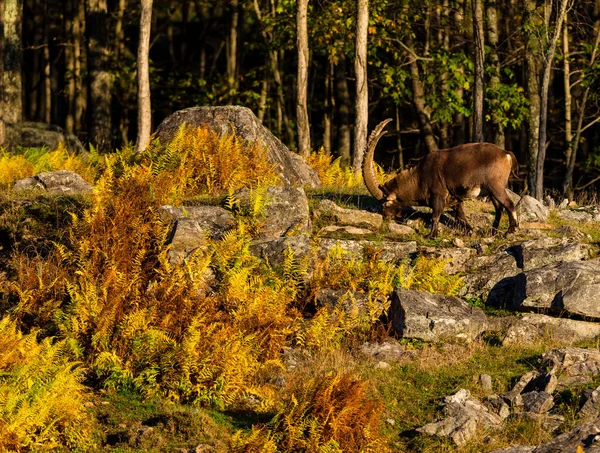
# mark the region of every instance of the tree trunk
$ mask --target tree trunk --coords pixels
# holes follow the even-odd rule
[[[297,36],[298,58],[297,91],[297,102],[296,106],[298,141],[298,150],[299,154],[306,158],[310,156],[311,149],[310,130],[307,101],[308,79],[309,51],[307,23],[308,9],[308,0],[298,0],[297,5]]]
[[[364,153],[367,145],[368,121],[368,91],[367,68],[367,44],[368,36],[369,4],[368,0],[357,0],[358,8],[357,22],[355,62],[356,86],[356,110],[354,134],[355,133],[354,145],[353,168],[356,174],[361,173]]]
[[[474,62],[475,71],[474,78],[473,109],[473,142],[484,142],[483,119],[484,83],[485,72],[484,63],[485,56],[484,43],[484,32],[483,9],[482,0],[472,0],[473,32],[475,57]]]
[[[127,0],[118,0],[118,7],[117,18],[115,28],[115,42],[116,60],[119,61],[124,57],[126,50],[125,42],[124,23],[125,12],[127,8]],[[129,125],[130,127],[128,100],[123,99],[122,107],[119,111],[119,130],[121,137],[122,144],[127,144],[129,141]],[[128,98],[129,91],[126,87],[126,93],[122,93]]]
[[[264,118],[267,105],[268,87],[268,81],[266,71],[261,82],[261,90],[258,107],[257,114],[258,119],[262,123],[264,122]]]
[[[563,29],[563,79],[565,94],[565,147],[566,151],[565,156],[565,163],[568,168],[573,148],[572,125],[572,107],[571,84],[570,80],[571,76],[570,65],[569,30],[568,32],[568,17],[565,18]]]
[[[333,66],[331,62],[328,62],[328,69],[325,78],[325,89],[324,114],[323,125],[324,129],[323,140],[323,148],[328,154],[332,154],[332,123],[333,109],[335,105],[332,88],[334,75],[333,72]]]
[[[398,158],[399,158],[398,167],[400,171],[404,169],[404,160],[402,143],[401,136],[401,126],[399,106],[396,103],[395,112],[396,120],[397,136]]]
[[[581,135],[584,129],[583,122],[587,105],[587,102],[590,90],[590,84],[585,89],[578,109],[577,130],[576,128],[575,138],[573,139],[566,171],[565,179],[563,183],[563,194],[571,200],[573,197],[573,175],[576,161],[577,153],[581,139]],[[593,67],[596,61],[600,47],[600,20],[597,20],[594,27],[595,39],[588,67]]]
[[[453,46],[457,48],[464,46],[465,40],[462,30],[465,14],[464,15],[465,4],[465,0],[455,0],[454,5],[454,10],[453,21],[455,37]],[[454,114],[454,121],[453,144],[457,145],[465,143],[466,139],[466,119],[464,113],[458,112]],[[464,90],[462,86],[456,90],[456,96],[461,100],[464,96]]]
[[[413,96],[413,102],[415,106],[422,135],[426,145],[428,152],[437,151],[438,147],[433,131],[428,110],[426,106],[424,89],[423,84],[420,78],[420,74],[417,59],[412,40],[412,38],[409,38],[409,47],[411,55],[410,67]]]
[[[22,0],[3,0],[1,7],[2,47],[2,71],[1,84],[2,82],[0,117],[0,143],[8,149],[13,150],[19,142],[19,126],[23,119],[22,82],[22,37],[23,5]],[[6,125],[12,126],[7,130]]]
[[[75,40],[73,32],[74,24],[76,20],[74,17],[74,0],[66,0],[65,15],[65,35],[66,39],[65,52],[65,63],[66,67],[65,76],[66,106],[65,129],[70,132],[74,132],[75,114],[75,103],[76,91],[74,75],[75,67],[74,44]]]
[[[230,98],[234,98],[237,90],[237,51],[238,31],[239,13],[238,0],[231,0],[232,13],[231,18],[232,16],[229,33],[227,40],[227,78],[230,92],[229,93]]]
[[[76,96],[75,99],[75,111],[74,132],[80,132],[83,128],[87,96],[82,74],[86,68],[85,47],[83,44],[85,35],[85,8],[83,2],[75,0],[76,8],[76,17],[74,21],[73,36],[74,34],[74,75]]]
[[[528,28],[526,26],[527,34],[526,39],[527,39],[525,52],[527,67],[526,73],[527,83],[527,92],[529,103],[529,115],[528,119],[529,127],[528,154],[527,164],[528,176],[528,184],[529,192],[533,194],[537,185],[537,158],[539,147],[540,111],[540,95],[539,86],[540,58],[540,42],[538,37],[535,33],[535,29],[540,25],[536,23],[536,0],[527,0],[525,4],[527,15]]]
[[[500,64],[497,50],[499,35],[497,4],[496,0],[489,0],[487,6],[487,13],[488,37],[490,52],[490,63],[492,67],[493,73],[490,79],[490,87],[493,93],[498,93],[498,87],[500,83]],[[502,123],[502,118],[498,111],[500,108],[500,99],[495,99],[492,101],[494,106],[493,111],[492,120],[494,127],[494,143],[501,148],[505,148],[505,138],[504,127]]]
[[[175,52],[174,31],[174,25],[176,12],[178,3],[177,0],[169,0],[168,18],[167,25],[167,32],[166,30],[168,45],[169,55],[171,64],[176,65],[177,61]]]
[[[553,61],[554,61],[555,51],[558,39],[562,31],[562,25],[567,12],[569,0],[561,0],[560,8],[557,14],[556,24],[550,45],[544,57],[543,66],[543,76],[540,91],[540,127],[536,170],[537,176],[534,197],[541,200],[543,193],[544,164],[546,153],[547,119],[548,107],[548,94]]]
[[[151,102],[149,72],[149,47],[152,19],[152,0],[141,0],[141,11],[139,41],[137,59],[138,99],[138,132],[136,146],[136,152],[142,152],[147,146],[150,140],[151,126]]]
[[[344,168],[350,166],[351,158],[350,154],[351,150],[350,112],[350,97],[346,75],[346,67],[345,60],[340,60],[335,69],[336,73],[336,84],[338,115],[338,134],[337,138],[338,148],[338,154],[341,158],[341,163]]]
[[[44,109],[43,121],[47,123],[51,123],[52,115],[52,89],[51,66],[49,30],[49,24],[50,18],[48,12],[48,4],[47,0],[44,4],[44,17],[43,40],[43,67]]]
[[[111,144],[111,96],[114,79],[110,69],[110,54],[108,30],[108,12],[106,0],[86,0],[86,28],[88,39],[88,62],[90,82],[90,101],[91,110],[90,133],[90,140],[100,152],[108,152]]]

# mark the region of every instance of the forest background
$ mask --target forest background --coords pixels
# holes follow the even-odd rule
[[[600,0],[330,0],[306,1],[282,0],[143,0],[3,0],[2,117],[5,124],[20,124],[22,120],[57,124],[105,153],[137,139],[137,64],[142,4],[150,5],[149,63],[152,131],[170,112],[196,105],[242,104],[250,108],[287,146],[306,155],[319,148],[340,157],[342,165],[358,165],[368,123],[372,127],[387,116],[395,119],[395,128],[381,147],[382,155],[376,158],[388,169],[401,167],[432,150],[474,141],[490,141],[515,152],[522,167],[520,189],[541,198],[543,185],[570,196],[574,189],[587,189],[600,179],[599,106],[600,63],[597,57],[600,34]],[[10,146],[10,133],[1,138]]]

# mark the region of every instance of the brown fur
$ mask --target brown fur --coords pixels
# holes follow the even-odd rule
[[[385,134],[383,127],[391,120],[387,120],[378,125],[370,137],[363,166],[363,176],[368,189],[383,205],[384,217],[391,220],[399,213],[402,206],[427,205],[433,209],[431,237],[436,237],[441,215],[445,207],[455,205],[456,219],[467,228],[472,229],[467,221],[462,204],[465,199],[488,194],[496,210],[493,229],[497,230],[501,217],[503,208],[507,210],[509,217],[509,227],[507,233],[514,232],[518,226],[514,205],[506,191],[507,182],[511,173],[516,176],[518,164],[514,154],[490,143],[474,143],[461,145],[456,147],[432,152],[419,161],[415,167],[403,171],[382,186],[377,183],[373,166],[373,154],[379,138]]]

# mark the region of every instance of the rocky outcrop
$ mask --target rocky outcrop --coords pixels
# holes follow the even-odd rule
[[[600,323],[589,322],[563,318],[558,318],[540,314],[528,314],[520,318],[517,318],[509,327],[503,340],[503,344],[507,345],[533,342],[544,339],[548,339],[565,344],[572,344],[582,340],[588,340],[600,336]]]
[[[592,382],[594,378],[600,376],[600,351],[596,349],[572,348],[571,347],[554,349],[544,354],[542,358],[542,367],[548,370],[548,372],[559,377],[558,382],[558,388],[563,389],[573,385],[580,385]]]
[[[567,261],[580,261],[590,257],[590,249],[589,245],[567,238],[553,238],[543,237],[536,239],[518,242],[493,255],[485,255],[474,257],[466,267],[467,274],[464,280],[464,289],[462,295],[466,297],[480,297],[487,300],[490,305],[501,305],[510,304],[514,294],[515,282],[513,278],[520,274],[523,270],[528,271],[545,265]]]
[[[341,208],[333,202],[324,198],[319,204],[318,209],[320,213],[330,216],[335,224],[369,228],[377,230],[382,227],[383,219],[382,215],[361,210]]]
[[[28,178],[19,180],[13,185],[13,190],[41,190],[54,195],[72,195],[83,194],[91,192],[93,187],[78,174],[74,172],[65,170],[59,170],[57,171],[43,172]]]
[[[190,126],[203,126],[211,128],[221,134],[234,134],[251,143],[260,142],[266,147],[269,160],[274,166],[285,185],[298,187],[302,186],[317,187],[320,183],[318,176],[298,154],[293,153],[261,123],[250,109],[240,106],[202,106],[189,108],[175,112],[164,120],[157,129],[156,136],[163,144],[170,142],[178,131],[183,122]]]
[[[284,263],[288,250],[292,252],[295,260],[301,260],[309,256],[312,250],[311,242],[308,236],[304,235],[296,235],[288,237],[282,237],[274,239],[258,240],[253,242],[250,246],[250,250],[252,254],[266,261],[271,265],[278,266]]]
[[[474,437],[477,429],[480,425],[490,428],[499,428],[504,420],[498,415],[489,410],[485,405],[471,395],[469,391],[465,389],[461,389],[455,394],[444,398],[443,403],[443,413],[445,417],[440,420],[426,425],[416,430],[424,434],[447,437],[453,440],[456,445],[461,446],[465,444]]]
[[[170,248],[168,254],[170,262],[174,264],[181,263],[193,250],[207,251],[207,239],[219,239],[236,225],[231,213],[218,206],[188,206],[178,207],[167,205],[158,208],[158,212],[163,222],[172,224],[169,244]]]
[[[55,125],[45,123],[27,122],[19,124],[19,142],[17,145],[23,148],[40,148],[44,147],[50,150],[56,150],[61,142],[69,152],[80,153],[86,152],[80,140],[74,135]]]
[[[233,215],[228,211],[223,208],[216,206],[183,206],[179,207],[167,205],[158,208],[158,212],[163,222],[173,222],[184,218],[194,219],[203,230],[213,239],[220,239],[224,234],[235,226],[235,221]]]
[[[556,211],[557,215],[562,219],[567,221],[580,223],[583,222],[600,222],[600,208],[597,206],[588,206],[584,207],[570,209],[560,209]]]
[[[346,257],[350,259],[362,259],[368,256],[374,256],[383,261],[396,263],[413,256],[417,251],[417,245],[415,241],[406,242],[376,241],[369,241],[365,240],[361,241],[345,240],[322,238],[319,242],[319,255],[324,259],[334,247],[340,247],[344,252]]]
[[[472,264],[472,261],[477,254],[477,249],[461,246],[463,247],[423,247],[419,248],[419,255],[429,258],[445,260],[447,263],[444,269],[445,272],[451,275],[466,271],[468,267]]]
[[[264,195],[265,196],[263,213],[257,239],[261,240],[276,239],[285,236],[289,236],[310,233],[310,216],[308,200],[303,189],[299,188],[271,186],[266,189]],[[239,203],[243,211],[248,209],[250,201],[250,189],[246,188],[242,188],[234,193],[234,197]]]
[[[472,340],[481,334],[487,327],[487,319],[484,313],[480,310],[455,297],[439,295],[404,289],[396,289],[392,295],[392,300],[388,315],[393,331],[403,338],[419,339],[427,341],[436,341],[450,339]]]
[[[600,319],[600,307],[597,302],[600,291],[600,260],[596,259],[589,261],[580,261],[562,262],[545,266],[522,273],[513,279],[514,291],[511,305],[515,310],[528,311],[542,310],[550,312],[568,314]]]

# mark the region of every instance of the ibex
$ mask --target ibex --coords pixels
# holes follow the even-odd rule
[[[469,230],[473,230],[466,218],[463,205],[464,199],[488,195],[495,208],[495,217],[492,228],[496,232],[502,216],[502,208],[505,208],[509,216],[509,227],[506,234],[514,232],[518,225],[514,204],[505,190],[511,171],[515,177],[519,166],[514,154],[490,143],[474,143],[461,145],[456,147],[432,152],[420,160],[416,166],[398,173],[394,178],[382,185],[378,183],[373,164],[374,151],[379,140],[387,132],[382,129],[392,120],[388,119],[379,124],[370,135],[362,169],[364,181],[370,193],[383,204],[383,215],[388,220],[394,219],[403,206],[426,205],[432,208],[432,228],[428,238],[436,238],[440,218],[446,206],[455,206],[456,220]]]

